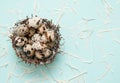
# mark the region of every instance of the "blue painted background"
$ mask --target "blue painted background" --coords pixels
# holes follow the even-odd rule
[[[119,83],[120,81],[120,0],[0,0],[0,53],[1,51],[0,58],[0,83],[56,83]],[[55,24],[59,24],[61,27],[60,31],[62,36],[65,39],[62,39],[61,43],[65,43],[61,46],[61,51],[62,49],[63,53],[57,55],[53,63],[46,65],[48,66],[41,65],[36,67],[33,65],[26,64],[23,62],[19,62],[22,60],[18,58],[17,57],[11,45],[11,41],[8,37],[8,33],[10,29],[18,20],[26,18],[26,16],[31,16],[31,14],[41,16],[39,17],[45,18],[52,19]]]

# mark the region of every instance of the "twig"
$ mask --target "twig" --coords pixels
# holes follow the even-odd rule
[[[66,81],[56,79],[53,81],[56,81],[56,83],[68,83],[68,81],[64,80]]]
[[[106,9],[110,12],[112,11],[112,8],[110,4],[105,0],[103,0],[104,4],[106,5]]]
[[[59,13],[58,18],[56,24],[57,25],[58,25],[60,21],[64,14],[65,6],[65,2],[60,9],[61,11]]]
[[[37,81],[41,81],[39,82],[43,81],[44,79],[41,80],[39,77],[35,78],[34,76],[34,78],[26,81],[25,83],[36,83]]]
[[[8,53],[8,49],[6,47],[0,57],[1,59],[4,55],[5,57]]]
[[[64,14],[64,12],[61,12],[58,18],[56,25],[58,25],[60,21]]]
[[[107,66],[106,65],[106,70],[103,74],[98,77],[97,77],[96,81],[98,81],[106,77],[109,72],[110,72],[111,68],[111,67],[108,63],[104,62]]]
[[[102,37],[102,34],[105,33],[111,32],[114,31],[119,31],[120,29],[120,28],[109,28],[107,29],[103,29],[98,31],[98,36]]]
[[[84,30],[78,35],[80,35],[80,39],[86,39],[90,37],[93,33],[93,31],[88,30]],[[87,35],[86,36],[86,34],[87,34]]]
[[[48,80],[49,78],[42,69],[41,71],[40,69],[41,74],[45,77],[45,80]]]
[[[87,74],[87,72],[83,72],[79,74],[80,75],[75,76],[68,80],[69,83],[70,81],[79,77],[85,74]]]
[[[77,10],[72,7],[70,7],[70,9],[74,14],[78,15],[79,13],[78,14]]]
[[[64,51],[62,51],[62,52],[75,58],[80,60],[81,62],[89,64],[93,63],[93,60],[88,60],[84,58],[78,56],[74,54],[69,53]]]
[[[9,64],[9,62],[7,62],[1,65],[0,66],[1,67],[7,67]]]
[[[99,31],[99,33],[109,32],[113,31],[117,31],[120,30],[120,28],[107,28],[109,29],[104,29]]]
[[[64,73],[62,72],[64,71],[60,68],[62,67],[56,66],[46,66],[50,69],[50,68],[54,68],[55,69],[56,68],[60,70],[60,74]]]
[[[38,4],[37,0],[34,0],[34,4],[33,8],[35,13],[39,12],[38,9],[39,11]]]
[[[11,69],[9,73],[8,72],[8,77],[6,81],[6,83],[8,83],[10,80],[12,76],[12,72],[13,72],[16,66],[16,63],[15,63],[12,68],[14,69]]]
[[[97,19],[90,19],[82,18],[82,20],[85,20],[83,21],[88,22],[96,20]]]
[[[79,69],[78,69],[71,65],[67,63],[66,64],[67,66],[74,70],[78,71],[79,73]]]
[[[116,39],[112,39],[117,43],[120,44],[120,40]]]

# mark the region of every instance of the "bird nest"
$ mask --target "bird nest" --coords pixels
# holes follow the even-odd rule
[[[60,27],[53,24],[52,21],[50,21],[47,19],[40,18],[36,16],[34,17],[28,18],[27,16],[27,18],[16,23],[15,24],[13,28],[12,27],[12,32],[10,37],[12,41],[12,45],[15,51],[17,56],[21,58],[21,59],[27,63],[34,64],[46,64],[51,63],[54,59],[56,55],[58,52],[59,47],[60,45],[60,41],[61,37],[60,36],[59,29]]]

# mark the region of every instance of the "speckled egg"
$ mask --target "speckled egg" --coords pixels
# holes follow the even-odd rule
[[[38,42],[42,39],[41,38],[40,34],[34,34],[31,39],[33,42]]]
[[[38,42],[34,42],[32,46],[33,49],[38,50],[42,50],[46,48],[47,47],[46,44],[45,44]]]
[[[34,50],[30,44],[26,44],[23,48],[23,50],[26,54],[26,55],[30,57],[34,56]]]
[[[48,49],[45,49],[43,53],[45,57],[49,57],[50,56],[52,52]]]
[[[43,53],[42,55],[41,51],[37,50],[39,51],[35,51],[35,54],[36,58],[41,59],[43,59]]]
[[[46,35],[44,33],[41,37],[41,42],[46,43],[48,40]]]
[[[28,26],[31,27],[35,28],[36,29],[41,25],[42,21],[42,19],[38,17],[33,17],[29,19],[28,22]]]
[[[47,37],[48,37],[50,41],[54,41],[55,39],[55,32],[53,30],[49,30],[48,32],[47,30]]]
[[[29,32],[29,31],[28,27],[22,24],[23,25],[18,25],[15,30],[15,34],[18,36],[24,36],[28,34]]]
[[[43,34],[46,30],[47,29],[45,24],[43,24],[38,28],[38,32],[39,34]]]
[[[14,41],[16,46],[22,46],[27,42],[27,38],[25,37],[16,37]]]

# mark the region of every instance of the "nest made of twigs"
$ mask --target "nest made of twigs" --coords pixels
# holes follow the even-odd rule
[[[54,59],[56,55],[58,52],[58,50],[60,46],[60,41],[61,37],[60,36],[59,29],[60,27],[53,24],[52,21],[50,21],[47,19],[40,18],[36,16],[34,17],[28,18],[27,16],[27,18],[16,23],[15,24],[13,28],[12,27],[12,32],[10,37],[12,40],[12,45],[18,57],[19,57],[24,61],[27,63],[34,64],[46,64],[51,63]]]

